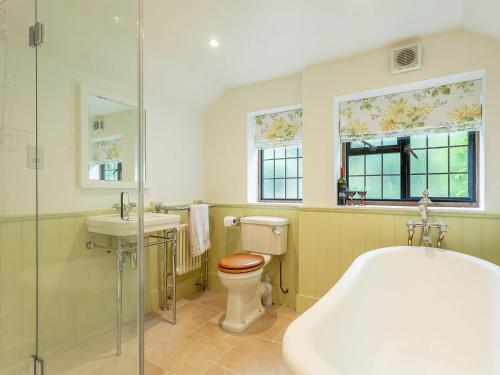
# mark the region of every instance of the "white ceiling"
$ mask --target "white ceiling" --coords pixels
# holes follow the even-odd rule
[[[499,20],[500,16],[500,0],[465,0],[464,11],[462,19],[463,25],[466,28],[498,38],[500,38],[500,24]]]
[[[145,0],[145,26],[147,45],[164,64],[191,74],[193,79],[199,79],[206,85],[211,85],[211,93],[232,87],[300,72],[306,66],[356,53],[379,46],[452,28],[462,27],[500,37],[500,0],[280,0]],[[208,40],[213,37],[221,41],[218,49],[209,48]],[[191,92],[192,95],[202,95],[202,92]]]
[[[89,117],[102,116],[117,113],[129,111],[133,111],[134,107],[118,102],[100,97],[92,95],[88,96],[88,113]]]
[[[364,51],[369,49],[444,30],[461,27],[500,38],[500,0],[144,0],[145,16],[145,47],[146,91],[168,92],[174,99],[197,109],[203,109],[227,88],[297,73],[310,65]],[[97,19],[121,30],[134,30],[136,10],[133,0],[62,0]],[[220,48],[214,49],[207,45],[211,37],[220,40]],[[120,23],[113,21],[116,16],[120,17]]]

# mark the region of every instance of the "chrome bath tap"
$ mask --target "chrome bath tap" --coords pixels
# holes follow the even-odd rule
[[[412,246],[413,242],[413,238],[416,228],[420,228],[420,233],[419,246],[432,247],[431,229],[435,228],[438,229],[437,247],[442,249],[445,234],[447,231],[447,224],[440,222],[430,222],[428,217],[429,211],[429,205],[433,203],[429,198],[429,192],[425,189],[422,199],[419,201],[418,206],[422,222],[417,224],[414,220],[407,221],[408,239],[408,245]]]
[[[418,204],[418,209],[420,213],[422,221],[423,222],[429,221],[428,220],[428,216],[429,210],[428,206],[433,203],[432,202],[429,198],[429,191],[425,190],[421,199]]]

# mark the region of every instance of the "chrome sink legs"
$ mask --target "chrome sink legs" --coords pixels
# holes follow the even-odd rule
[[[123,315],[123,276],[124,264],[127,256],[131,257],[130,258],[130,266],[133,271],[137,268],[137,251],[136,247],[128,247],[124,248],[122,243],[122,239],[120,237],[118,240],[117,255],[116,259],[117,279],[117,318],[116,323],[117,327],[116,338],[116,354],[119,355],[121,354],[122,317]]]
[[[124,269],[127,258],[130,258],[130,268],[135,271],[138,266],[138,252],[137,243],[133,242],[133,238],[127,237],[119,237],[109,238],[107,246],[97,244],[94,233],[91,233],[91,240],[84,244],[88,250],[97,249],[103,249],[110,253],[115,249],[116,251],[116,287],[117,285],[116,295],[116,355],[121,355],[122,349],[122,334],[123,312],[123,297],[124,275]],[[163,229],[163,235],[156,235],[148,234],[145,238],[144,248],[160,245],[164,245],[165,255],[166,257],[167,244],[172,243],[173,262],[172,265],[174,272],[176,268],[176,250],[177,228],[173,227],[168,229]],[[176,306],[174,301],[173,317],[173,321],[165,320],[175,325],[176,316],[175,307]],[[176,295],[175,290],[176,286],[174,276],[173,291],[172,296],[175,300]],[[149,239],[156,239],[156,241],[149,241]],[[166,302],[167,296],[164,297]],[[165,294],[167,290],[165,286]]]
[[[116,325],[117,323],[116,332],[116,354],[119,355],[121,354],[121,337],[122,315],[122,311],[123,299],[122,301],[123,293],[123,270],[124,256],[121,250],[121,243],[119,243],[118,251],[116,260],[117,262],[117,316]]]

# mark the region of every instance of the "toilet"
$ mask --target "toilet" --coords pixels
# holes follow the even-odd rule
[[[244,331],[265,313],[261,298],[261,279],[265,265],[269,263],[274,255],[281,255],[287,251],[287,245],[288,219],[279,217],[263,216],[249,216],[240,219],[241,229],[241,238],[242,250],[221,258],[218,265],[218,274],[222,284],[228,289],[228,295],[225,317],[221,326],[228,331],[239,333]]]

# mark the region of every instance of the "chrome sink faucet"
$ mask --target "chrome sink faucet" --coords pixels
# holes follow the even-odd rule
[[[120,212],[120,216],[122,220],[129,221],[130,219],[130,211],[134,208],[136,207],[136,203],[130,202],[129,193],[127,192],[121,192],[120,197],[120,203],[115,203],[112,208],[119,210]]]
[[[433,204],[429,197],[429,192],[425,189],[422,199],[419,201],[418,206],[422,222],[417,224],[414,220],[407,221],[408,235],[408,245],[412,247],[414,233],[416,228],[421,228],[420,233],[419,246],[432,247],[431,229],[436,228],[439,232],[437,242],[437,247],[442,248],[444,237],[447,230],[447,224],[440,222],[433,223],[429,221],[429,205]]]

